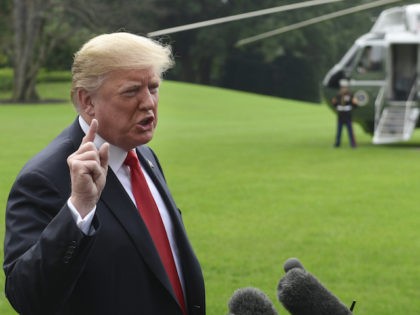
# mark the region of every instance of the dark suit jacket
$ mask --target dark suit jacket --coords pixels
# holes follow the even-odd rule
[[[79,315],[108,314],[183,315],[146,228],[136,208],[113,172],[109,168],[106,184],[99,201],[93,222],[96,232],[90,236],[84,235],[77,227],[66,204],[71,188],[67,157],[78,148],[84,135],[77,120],[25,165],[14,183],[7,203],[4,270],[6,275],[6,296],[20,314],[70,314]],[[204,283],[201,269],[188,240],[179,211],[167,187],[159,162],[150,148],[143,146],[137,148],[140,161],[156,185],[165,202],[173,222],[184,277],[187,305],[189,315],[205,315],[205,304]]]

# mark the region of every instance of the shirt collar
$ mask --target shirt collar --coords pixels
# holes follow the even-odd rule
[[[109,145],[109,165],[114,172],[116,174],[123,164],[124,161],[127,155],[126,151],[114,145],[110,144]],[[89,126],[85,120],[79,115],[79,123],[81,127],[85,134],[89,131]],[[96,147],[99,148],[102,144],[106,142],[100,135],[96,134],[94,141],[93,141]]]

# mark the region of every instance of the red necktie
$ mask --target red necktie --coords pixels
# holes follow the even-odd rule
[[[187,314],[184,299],[183,293],[168,238],[163,222],[156,204],[147,184],[139,163],[138,157],[134,151],[129,151],[124,163],[126,165],[130,167],[132,190],[136,203],[138,209],[142,218],[145,223],[152,238],[173,288],[179,303],[182,309],[184,314]]]

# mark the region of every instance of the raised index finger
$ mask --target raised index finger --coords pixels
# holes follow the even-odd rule
[[[98,121],[95,119],[93,119],[90,124],[89,129],[85,136],[82,140],[82,144],[89,142],[93,142],[94,139],[98,129]]]

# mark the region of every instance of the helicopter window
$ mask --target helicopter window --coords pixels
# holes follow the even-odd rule
[[[357,45],[353,45],[346,53],[340,61],[340,65],[347,71],[354,67],[354,62],[356,58],[359,48]]]
[[[363,51],[359,62],[357,68],[357,72],[360,74],[371,72],[379,72],[383,71],[383,63],[385,55],[384,47],[380,46],[366,46]]]
[[[348,56],[348,60],[346,61],[345,66],[346,69],[351,68],[354,62],[356,55],[356,51],[354,51],[353,54],[352,54]]]

